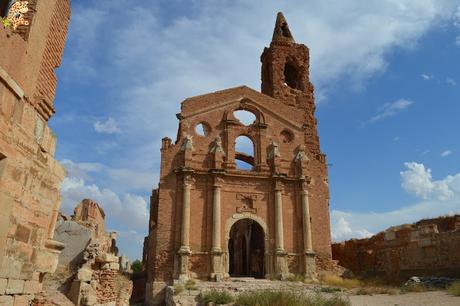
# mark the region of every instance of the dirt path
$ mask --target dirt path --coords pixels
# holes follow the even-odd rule
[[[393,295],[381,294],[372,296],[368,295],[350,296],[350,300],[353,306],[460,306],[460,297],[453,296],[441,291],[431,291],[429,292],[412,293]]]

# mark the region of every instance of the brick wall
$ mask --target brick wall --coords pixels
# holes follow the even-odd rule
[[[63,246],[52,239],[55,224],[60,204],[59,186],[65,175],[65,170],[54,158],[56,139],[46,122],[53,112],[44,112],[36,91],[42,63],[48,58],[61,58],[63,49],[47,47],[48,42],[53,40],[62,47],[64,45],[70,11],[70,0],[36,0],[28,2],[29,10],[26,17],[30,24],[25,28],[19,26],[16,30],[0,27],[0,255],[0,304],[27,305],[36,293],[40,292],[43,276],[47,273],[51,273],[56,269],[58,255]],[[61,61],[53,60],[51,72],[55,81],[54,70]],[[50,32],[58,31],[55,19],[62,28],[56,36]],[[48,93],[54,92],[56,86],[49,86]],[[48,103],[52,105],[54,97],[50,95]],[[56,9],[61,6],[68,9]]]
[[[350,270],[357,275],[372,277],[376,276],[391,279],[397,281],[403,281],[412,276],[441,276],[460,277],[460,214],[456,216],[422,220],[412,225],[405,225],[391,228],[368,239],[352,240],[332,244],[333,259],[338,260],[340,265]]]

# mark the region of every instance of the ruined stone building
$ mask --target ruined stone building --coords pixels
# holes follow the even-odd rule
[[[151,198],[149,235],[145,242],[144,259],[147,266],[147,299],[150,304],[161,303],[165,286],[172,284],[174,280],[185,280],[191,278],[219,280],[229,277],[248,276],[259,278],[275,277],[284,278],[295,273],[311,277],[331,259],[328,180],[326,158],[320,149],[315,112],[313,89],[309,75],[309,49],[304,45],[295,42],[283,15],[279,12],[270,46],[262,52],[262,92],[243,86],[185,99],[180,106],[178,135],[175,143],[168,138],[162,139],[160,180],[158,189],[153,190]],[[240,139],[248,141],[250,145],[243,150],[239,149]],[[250,115],[255,119],[251,122],[244,122]],[[237,118],[244,111],[247,117]]]
[[[47,125],[49,119],[54,113],[54,98],[57,81],[55,70],[60,65],[66,39],[67,29],[70,16],[70,0],[38,0],[22,1],[0,0],[0,16],[2,21],[0,25],[0,305],[28,305],[35,294],[41,291],[41,285],[44,275],[55,270],[59,254],[62,244],[52,239],[60,204],[59,186],[65,175],[64,169],[54,158],[56,143],[56,138]]]
[[[439,276],[460,278],[460,215],[442,217],[422,220],[413,224],[409,224],[392,227],[369,238],[363,239],[354,239],[332,245],[333,258],[337,260],[340,265],[350,270],[357,276],[386,278],[392,281],[405,281],[412,276]]]
[[[118,256],[118,250],[116,246],[116,232],[105,232],[105,214],[101,206],[96,202],[90,199],[85,199],[76,206],[72,217],[61,215],[57,223],[54,236],[56,240],[62,242],[65,246],[59,257],[59,266],[55,276],[49,278],[45,281],[46,293],[44,300],[53,301],[58,294],[54,293],[58,291],[66,296],[76,306],[97,305],[117,305],[121,306],[128,305],[132,289],[132,282],[122,274],[123,270],[119,268],[123,258]]]

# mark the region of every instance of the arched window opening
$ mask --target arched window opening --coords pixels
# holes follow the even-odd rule
[[[253,113],[249,111],[245,110],[237,110],[233,113],[235,117],[235,118],[239,120],[242,124],[246,126],[250,125],[254,123],[256,119],[256,115]]]
[[[254,166],[254,145],[252,141],[249,137],[245,136],[238,136],[235,141],[235,161],[237,169],[242,170],[252,170]]]
[[[208,136],[210,131],[210,127],[206,124],[202,122],[195,126],[195,133],[200,136]]]
[[[297,70],[296,67],[289,63],[288,62],[285,66],[284,71],[285,84],[294,89],[299,89],[300,86],[299,75]]]

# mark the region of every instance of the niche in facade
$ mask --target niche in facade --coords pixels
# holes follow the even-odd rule
[[[293,133],[285,129],[280,134],[280,138],[283,144],[284,143],[291,143],[293,141],[294,137]]]
[[[235,118],[239,120],[242,124],[246,126],[250,125],[254,123],[256,119],[256,115],[253,113],[249,111],[245,110],[237,110],[233,113],[235,117]]]
[[[254,144],[250,138],[246,136],[242,135],[235,139],[235,161],[237,169],[242,170],[253,170],[254,164]]]

